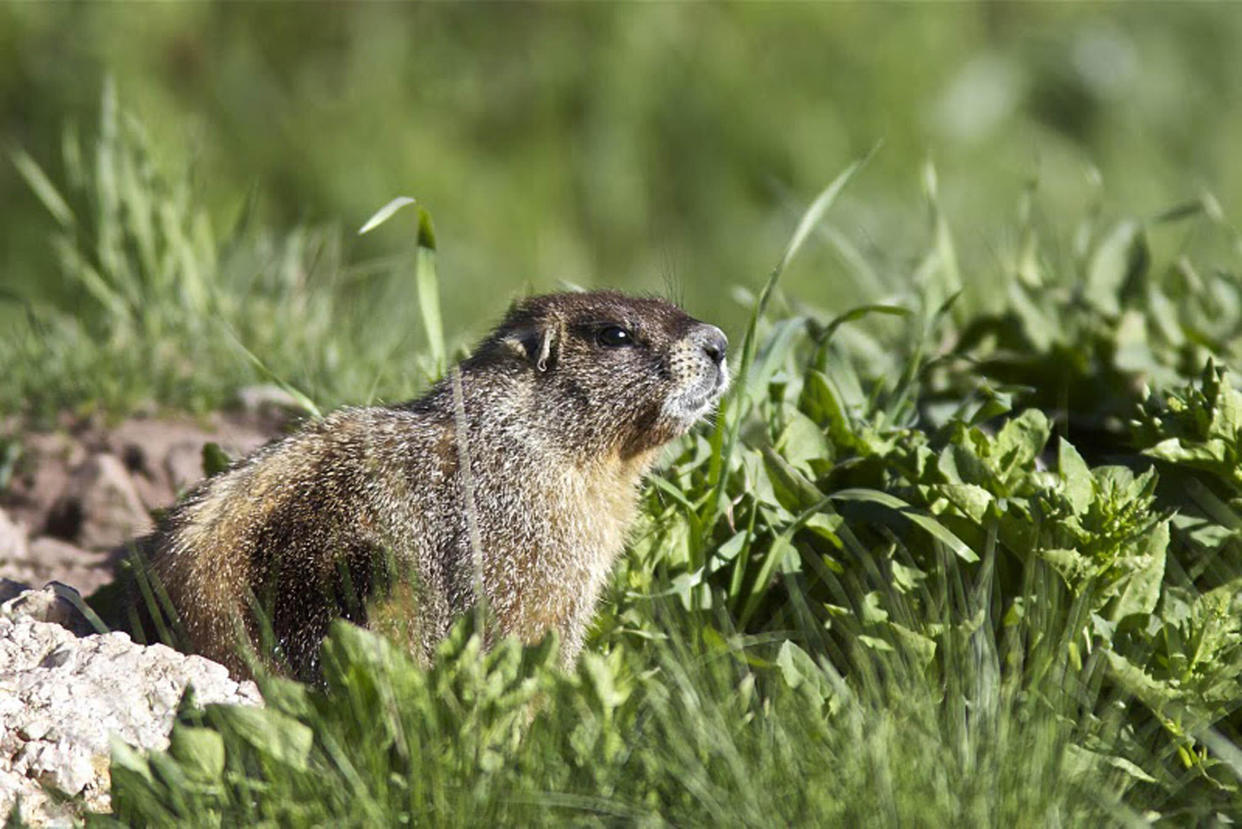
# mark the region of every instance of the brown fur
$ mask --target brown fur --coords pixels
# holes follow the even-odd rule
[[[316,674],[319,643],[333,617],[367,624],[367,602],[379,596],[413,595],[411,647],[424,662],[457,616],[478,605],[480,590],[494,615],[496,633],[536,642],[554,627],[560,634],[563,661],[570,665],[580,650],[601,586],[622,548],[637,506],[638,487],[661,445],[684,432],[713,405],[727,382],[723,334],[663,301],[600,292],[539,296],[518,303],[466,361],[419,400],[395,407],[345,408],[254,454],[198,488],[171,516],[153,540],[152,571],[166,592],[190,647],[241,672],[238,632],[258,645],[257,603],[275,638],[276,661],[302,677]],[[604,329],[618,325],[631,335],[632,345],[608,345]]]

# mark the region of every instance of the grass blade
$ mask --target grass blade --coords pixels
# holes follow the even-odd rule
[[[19,173],[43,205],[62,227],[71,227],[76,221],[72,210],[40,166],[25,150],[17,149],[12,152],[12,160]]]
[[[899,498],[878,490],[855,488],[837,491],[829,496],[830,500],[871,504],[898,515],[925,530],[948,547],[961,559],[968,562],[979,562],[979,556],[961,539],[933,518],[920,512],[909,504]]]
[[[265,379],[275,384],[282,390],[291,396],[308,415],[315,419],[321,419],[323,415],[320,409],[309,396],[270,370],[264,362],[244,345],[233,331],[225,329],[237,348],[241,350],[258,373]]]
[[[436,372],[441,374],[447,369],[447,356],[441,316],[436,263],[436,242],[431,216],[424,208],[418,207],[418,247],[416,257],[416,288],[420,312]]]
[[[820,193],[804,213],[778,263],[769,275],[751,313],[742,347],[742,356],[733,393],[722,402],[716,430],[725,430],[721,455],[713,457],[709,473],[714,484],[714,496],[709,501],[708,510],[719,511],[724,493],[726,459],[731,457],[736,447],[745,407],[744,397],[755,355],[758,322],[765,312],[773,291],[780,277],[799,250],[807,237],[821,220],[844,188],[876,152],[877,147],[862,158],[854,161],[825,188]]]
[[[445,344],[439,298],[438,279],[435,260],[436,244],[434,229],[430,213],[420,206],[417,209],[417,249],[415,263],[415,283],[420,312],[436,374],[442,374],[447,367],[447,349]],[[401,209],[407,206],[416,204],[416,199],[406,196],[400,196],[392,200],[378,210],[358,231],[359,235],[367,233],[385,222]]]
[[[416,200],[411,197],[401,196],[393,199],[374,213],[358,231],[358,235],[364,235],[385,222],[400,209],[408,205],[416,204]]]

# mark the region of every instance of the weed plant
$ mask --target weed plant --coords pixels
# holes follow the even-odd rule
[[[983,277],[959,273],[948,223],[932,198],[933,235],[909,291],[831,319],[780,293],[779,277],[859,167],[854,165],[813,203],[753,305],[733,392],[714,421],[676,444],[648,491],[639,532],[604,601],[591,645],[573,674],[555,668],[554,641],[526,649],[506,641],[486,653],[466,618],[425,671],[381,636],[339,623],[325,644],[323,689],[261,676],[265,709],[183,706],[168,750],[141,756],[118,744],[113,753],[113,813],[93,822],[207,825],[587,824],[702,825],[1213,825],[1242,817],[1242,547],[1242,394],[1233,388],[1242,301],[1236,262],[1202,273],[1189,247],[1172,263],[1153,263],[1146,236],[1179,221],[1237,243],[1209,200],[1105,230],[1087,227],[1070,256],[1047,254],[1033,225],[1022,225],[1012,268],[993,276],[996,307],[962,300]],[[59,248],[66,272],[83,286],[85,313],[31,312],[43,331],[3,346],[31,364],[5,382],[32,391],[36,366],[46,382],[30,406],[144,398],[214,405],[255,363],[210,334],[223,320],[270,370],[328,403],[352,390],[370,351],[300,365],[300,348],[322,355],[346,342],[334,291],[313,290],[306,233],[267,248],[287,254],[262,261],[255,240],[212,246],[189,201],[155,189],[107,111],[93,172],[78,174],[79,202],[62,195],[27,161],[23,169],[61,225]],[[247,367],[237,376],[204,370],[202,382],[177,372],[182,361]],[[420,215],[423,267],[435,251]],[[97,373],[64,386],[69,366]],[[372,321],[367,349],[389,337]]]

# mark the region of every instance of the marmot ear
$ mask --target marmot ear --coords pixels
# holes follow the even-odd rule
[[[560,322],[555,319],[547,319],[528,327],[524,327],[513,331],[504,338],[504,343],[522,355],[541,372],[547,371],[549,364],[555,361],[560,339]]]

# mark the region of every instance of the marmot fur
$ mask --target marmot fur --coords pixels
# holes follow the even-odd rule
[[[581,648],[602,584],[623,545],[637,505],[639,484],[661,448],[711,409],[727,385],[726,338],[718,328],[699,322],[666,301],[597,292],[544,295],[519,301],[470,356],[421,398],[402,405],[341,409],[236,463],[228,470],[200,484],[147,542],[152,573],[171,607],[174,625],[190,648],[245,674],[239,634],[295,676],[317,675],[319,646],[331,620],[340,616],[365,626],[371,601],[403,588],[413,603],[408,634],[414,655],[425,663],[456,617],[485,601],[493,620],[489,635],[514,635],[526,642],[539,641],[552,627],[559,631],[562,662],[572,664]],[[261,648],[261,631],[270,632],[269,648]]]

